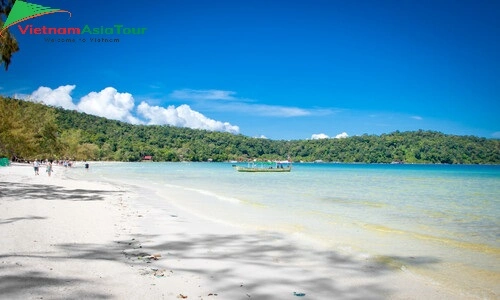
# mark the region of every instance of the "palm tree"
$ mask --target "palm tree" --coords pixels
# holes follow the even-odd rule
[[[19,47],[17,41],[13,35],[8,31],[10,30],[5,30],[0,37],[0,65],[4,63],[5,70],[7,71],[10,64],[13,53],[19,51]],[[15,0],[0,0],[0,28],[2,28],[4,23],[2,19],[7,17],[11,10],[14,4]]]

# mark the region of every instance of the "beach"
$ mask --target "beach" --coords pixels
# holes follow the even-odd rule
[[[168,194],[162,194],[146,184],[100,180],[75,179],[66,174],[87,172],[81,164],[69,170],[56,165],[51,177],[47,176],[44,166],[36,177],[30,165],[13,165],[0,169],[0,298],[5,299],[439,299],[495,299],[498,295],[458,290],[405,268],[374,260],[361,252],[343,253],[325,247],[316,241],[303,236],[267,229],[259,230],[216,221],[184,209],[172,203],[192,200],[200,194],[186,189],[170,188]]]

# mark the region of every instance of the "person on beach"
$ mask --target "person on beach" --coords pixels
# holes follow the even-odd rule
[[[34,163],[33,163],[35,175],[39,175],[39,169],[40,165],[37,159],[36,159]]]
[[[89,168],[89,163],[85,162],[85,169],[88,170]]]
[[[52,163],[50,162],[48,162],[46,167],[46,171],[49,177],[50,177],[52,172],[53,172],[52,165]]]

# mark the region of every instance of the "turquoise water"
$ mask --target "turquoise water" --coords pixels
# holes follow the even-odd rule
[[[313,241],[333,250],[365,254],[419,271],[430,271],[447,278],[456,272],[466,272],[475,279],[494,282],[500,278],[500,166],[428,165],[310,164],[295,164],[291,173],[240,173],[235,171],[230,163],[95,163],[88,173],[72,171],[73,176],[91,177],[95,179],[115,179],[137,184],[141,182],[154,189],[167,200],[191,212],[210,219],[255,229],[277,230]],[[170,196],[174,190],[188,192],[191,196],[180,201]],[[432,266],[420,263],[413,266],[410,259],[432,262]]]

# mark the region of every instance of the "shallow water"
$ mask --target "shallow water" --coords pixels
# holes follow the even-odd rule
[[[457,285],[465,289],[480,289],[479,295],[490,297],[498,292],[495,287],[500,278],[500,166],[412,165],[322,164],[295,164],[291,173],[238,173],[227,163],[94,163],[88,172],[76,168],[70,172],[72,177],[102,180],[119,180],[152,188],[176,205],[205,218],[255,229],[267,229],[281,231],[311,240],[333,250],[365,254],[397,268],[403,268],[431,276],[439,281]],[[180,201],[168,198],[170,192],[179,189],[192,195]]]

